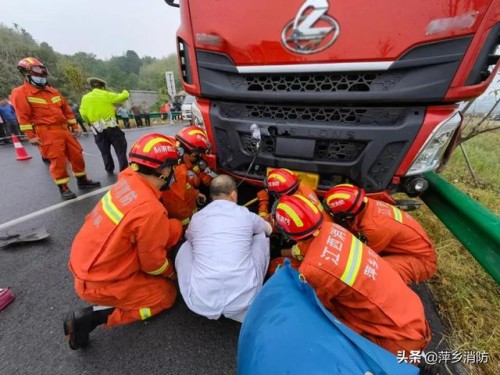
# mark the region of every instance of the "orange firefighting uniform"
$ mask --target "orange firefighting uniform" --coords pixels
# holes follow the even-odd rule
[[[188,171],[189,181],[191,185],[198,188],[202,182],[205,186],[209,186],[213,178],[209,173],[206,173],[206,171],[201,169],[199,165],[192,162],[189,154],[183,154],[183,162],[186,166]]]
[[[293,194],[298,194],[309,199],[318,209],[322,214],[323,219],[323,223],[328,222],[333,222],[332,217],[325,211],[323,206],[313,189],[307,185],[299,182],[298,190]],[[307,251],[307,245],[310,241],[301,241],[293,246],[291,250],[292,250],[291,267],[297,269],[300,265],[300,263],[304,257]],[[271,259],[268,271],[268,275],[272,275],[276,270],[277,268],[282,266],[284,262],[287,257],[279,257]]]
[[[83,149],[68,129],[68,125],[75,129],[79,127],[73,114],[64,97],[55,88],[48,86],[39,88],[27,82],[13,89],[11,96],[12,103],[15,108],[21,130],[30,139],[38,137],[41,143],[40,150],[42,157],[51,161],[50,172],[53,179],[57,185],[68,184],[69,178],[66,166],[66,159],[70,162],[75,177],[82,177],[86,175],[84,160],[82,154]]]
[[[188,225],[193,214],[197,212],[197,198],[200,192],[191,184],[191,180],[188,175],[188,169],[185,164],[181,164],[174,169],[175,182],[170,186],[168,190],[162,192],[161,197],[161,201],[167,210],[169,217],[177,219],[181,222],[184,228]]]
[[[368,198],[366,205],[362,212],[356,216],[355,220],[351,227],[353,233],[362,233],[367,239],[368,246],[383,257],[400,275],[406,283],[424,281],[430,278],[436,273],[437,261],[434,245],[418,222],[408,214],[384,202]]]
[[[393,268],[381,257],[365,245],[344,228],[334,223],[324,223],[318,235],[312,239],[307,253],[298,270],[315,290],[318,297],[327,309],[352,329],[396,355],[399,350],[422,350],[430,341],[430,330],[426,320],[422,303],[418,296],[407,286]]]
[[[160,191],[151,186],[141,175],[127,168],[119,176],[119,180],[101,200],[86,218],[83,226],[76,236],[72,246],[69,267],[75,278],[75,290],[81,298],[93,304],[116,307],[106,323],[108,327],[146,319],[174,305],[177,293],[175,285],[171,279],[175,277],[173,262],[168,258],[168,250],[180,240],[183,228],[177,219],[168,219],[166,210],[159,200]]]

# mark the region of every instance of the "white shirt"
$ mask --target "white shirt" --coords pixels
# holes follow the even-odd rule
[[[186,241],[180,249],[176,259],[176,265],[180,289],[186,303],[191,310],[212,319],[217,319],[223,314],[229,318],[242,321],[247,309],[262,285],[269,261],[269,240],[264,236],[269,224],[246,208],[226,200],[215,200],[193,216],[186,232]]]

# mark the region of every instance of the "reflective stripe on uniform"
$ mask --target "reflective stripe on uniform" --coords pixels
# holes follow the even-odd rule
[[[19,125],[21,131],[28,131],[33,130],[33,125],[31,124],[21,124],[23,125]]]
[[[191,184],[190,183],[186,183],[186,190],[190,189],[191,188]]]
[[[75,177],[82,177],[86,175],[86,172],[80,172],[76,173],[73,173]]]
[[[70,179],[68,178],[65,178],[61,179],[55,180],[56,185],[60,185],[69,183]]]
[[[399,222],[402,223],[403,221],[403,216],[401,211],[397,208],[393,206],[391,206],[393,213],[394,219]]]
[[[61,101],[62,100],[60,96],[55,96],[51,98],[52,103],[56,103]]]
[[[44,99],[39,98],[35,97],[27,97],[28,102],[32,103],[43,104],[48,104],[46,100]]]
[[[140,315],[142,320],[145,320],[151,317],[152,316],[151,309],[149,308],[140,308],[139,311]]]
[[[145,273],[156,276],[161,274],[168,268],[169,264],[168,258],[163,265],[159,268],[156,270],[148,272]]]
[[[362,256],[362,245],[361,241],[357,240],[358,239],[353,238],[351,244],[349,256],[347,264],[345,269],[341,277],[341,280],[348,285],[352,286],[356,280],[360,268]]]
[[[296,259],[300,261],[304,260],[303,259],[303,257],[301,253],[300,249],[296,243],[294,246],[293,244],[291,251],[292,249],[292,256]]]
[[[76,124],[77,123],[76,119],[69,119],[68,122],[70,124]]]
[[[184,219],[181,221],[182,226],[188,225],[190,221],[190,218],[189,217]]]
[[[115,205],[112,201],[111,195],[112,194],[108,191],[101,201],[102,201],[102,208],[106,215],[113,223],[117,225],[122,219],[124,215],[123,214]]]

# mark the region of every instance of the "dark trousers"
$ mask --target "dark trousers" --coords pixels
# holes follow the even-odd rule
[[[126,129],[130,128],[130,124],[129,119],[128,117],[121,117],[121,118],[123,121],[125,128],[128,128]]]
[[[134,116],[136,123],[137,127],[142,127],[143,125],[142,121],[142,117],[141,115],[135,116],[134,114]]]
[[[145,125],[147,126],[151,126],[150,117],[150,115],[148,114],[144,114]]]
[[[111,152],[111,145],[114,149],[119,163],[120,171],[124,170],[128,166],[127,155],[127,143],[124,132],[118,127],[106,128],[102,133],[97,133],[95,136],[95,141],[101,153],[106,171],[113,172],[115,167]]]
[[[13,134],[19,136],[21,135],[19,128],[19,126],[16,120],[4,120],[4,129],[7,137]]]
[[[5,144],[9,143],[10,139],[11,138],[7,138],[7,135],[4,129],[5,124],[4,123],[0,123],[0,144]]]

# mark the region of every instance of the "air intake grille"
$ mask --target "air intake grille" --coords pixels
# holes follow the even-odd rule
[[[315,146],[313,160],[320,161],[336,161],[347,162],[356,160],[365,147],[364,142],[359,142],[347,140],[317,140]],[[269,136],[263,136],[262,138],[259,152],[263,154],[275,154],[276,142],[274,138]],[[240,139],[243,151],[253,155],[256,150],[249,134],[240,134]]]
[[[225,117],[230,118],[247,119],[253,121],[259,120],[301,122],[347,123],[352,124],[385,125],[395,125],[399,117],[405,109],[400,107],[335,107],[293,106],[271,105],[255,105],[231,103],[221,103],[221,112]]]
[[[365,92],[370,91],[370,87],[375,80],[380,77],[379,73],[366,72],[366,73],[321,74],[285,75],[245,75],[248,91],[294,92],[335,92],[339,91],[352,92]]]

